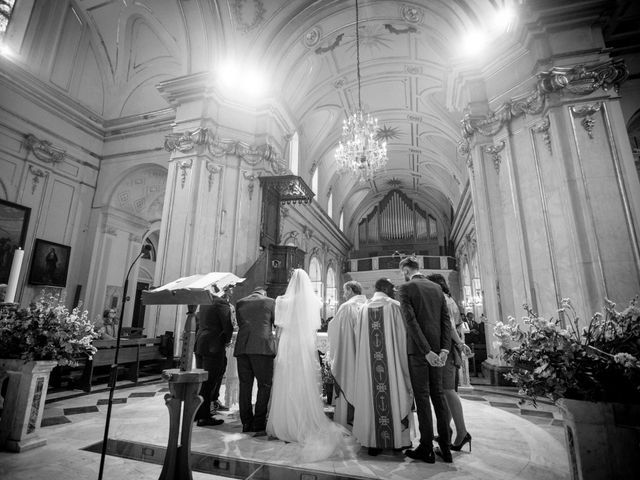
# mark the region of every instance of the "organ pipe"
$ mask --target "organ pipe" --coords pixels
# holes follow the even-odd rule
[[[377,244],[383,241],[391,241],[417,239],[424,240],[430,238],[430,216],[403,193],[398,190],[393,190],[372,210],[370,214],[364,217],[358,225],[359,241],[360,245],[371,244]]]

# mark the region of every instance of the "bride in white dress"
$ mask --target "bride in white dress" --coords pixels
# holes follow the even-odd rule
[[[279,339],[277,353],[275,360],[270,406],[266,430],[269,434],[287,442],[295,442],[294,448],[298,450],[297,460],[305,463],[321,460],[336,454],[353,455],[354,442],[347,430],[332,421],[325,415],[320,392],[320,367],[317,354],[316,341],[316,332],[320,325],[320,315],[321,301],[314,292],[309,278],[305,270],[295,269],[284,295],[277,297],[275,309],[275,324],[278,328]]]

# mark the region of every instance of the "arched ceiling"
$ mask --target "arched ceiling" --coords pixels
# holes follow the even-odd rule
[[[71,5],[88,27],[91,48],[107,79],[104,117],[111,119],[167,107],[153,87],[160,81],[215,68],[230,57],[243,66],[250,65],[264,74],[270,86],[269,95],[286,108],[300,137],[300,175],[309,182],[314,168],[319,168],[319,203],[326,205],[328,192],[332,191],[335,220],[343,209],[348,226],[392,188],[400,188],[420,203],[436,206],[446,218],[459,200],[467,180],[467,167],[455,157],[461,112],[450,112],[445,106],[447,80],[464,34],[473,29],[484,29],[499,10],[513,0],[359,0],[362,107],[376,117],[388,144],[388,166],[365,184],[337,171],[334,152],[340,137],[342,121],[359,103],[356,70],[355,0],[72,0]]]

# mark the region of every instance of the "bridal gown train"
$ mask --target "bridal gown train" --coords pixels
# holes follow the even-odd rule
[[[316,331],[320,326],[320,301],[313,291],[308,275],[302,269],[296,269],[293,274],[285,294],[276,299],[275,324],[280,330],[277,354],[275,359],[273,380],[267,430],[269,434],[287,442],[296,442],[292,446],[296,451],[297,460],[304,463],[318,461],[334,455],[352,455],[355,448],[355,442],[346,429],[330,420],[325,414],[320,392],[320,366],[318,360],[316,346]]]

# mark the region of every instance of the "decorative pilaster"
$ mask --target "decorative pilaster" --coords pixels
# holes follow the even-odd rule
[[[491,155],[496,172],[499,173],[501,160],[500,152],[505,149],[505,141],[501,141],[498,145],[488,145],[484,147],[485,152]]]
[[[251,202],[255,186],[255,180],[259,178],[261,176],[261,172],[257,173],[259,174],[254,174],[247,171],[242,171],[243,177],[244,179],[248,181],[248,185],[249,199]]]
[[[579,106],[572,106],[571,111],[575,117],[582,118],[581,124],[587,133],[590,139],[594,138],[593,134],[593,130],[596,122],[593,115],[601,110],[602,104],[600,103],[594,103],[596,104],[591,104]]]
[[[208,191],[211,192],[215,177],[217,175],[222,171],[223,167],[208,160],[206,160],[205,168],[208,172]]]
[[[537,133],[543,133],[543,139],[546,146],[548,150],[550,155],[552,155],[552,151],[551,138],[549,131],[550,127],[550,121],[548,116],[545,116],[541,121],[537,123],[531,128],[532,132]]]
[[[33,196],[39,183],[42,178],[46,179],[49,175],[49,172],[38,168],[36,168],[29,164],[29,171],[32,176],[32,185],[31,192]]]
[[[510,311],[526,300],[532,302],[536,310],[547,315],[555,315],[559,294],[570,296],[585,315],[598,309],[604,297],[610,295],[623,302],[640,283],[640,253],[637,240],[639,231],[640,205],[638,178],[631,173],[632,161],[624,157],[630,149],[617,143],[626,140],[626,132],[614,130],[624,125],[617,92],[630,73],[623,61],[616,59],[565,67],[554,67],[538,73],[531,89],[504,102],[496,109],[489,108],[488,101],[475,94],[461,122],[462,137],[457,149],[458,158],[466,162],[470,172],[475,218],[481,245],[481,273],[496,280],[485,285],[489,319],[493,320],[499,312],[492,305],[506,307],[505,315],[518,315],[518,310]],[[483,153],[489,155],[500,177],[489,176],[481,164]],[[622,258],[633,259],[634,267],[621,271],[619,266]],[[495,258],[489,263],[488,244],[496,242]],[[499,99],[502,92],[491,90],[486,96]],[[502,152],[508,146],[508,163],[502,163]],[[477,92],[479,83],[475,77],[472,84]]]
[[[187,160],[182,160],[178,161],[178,168],[180,169],[181,183],[181,188],[184,188],[187,177],[187,170],[192,168],[193,164],[193,159],[191,158]]]

